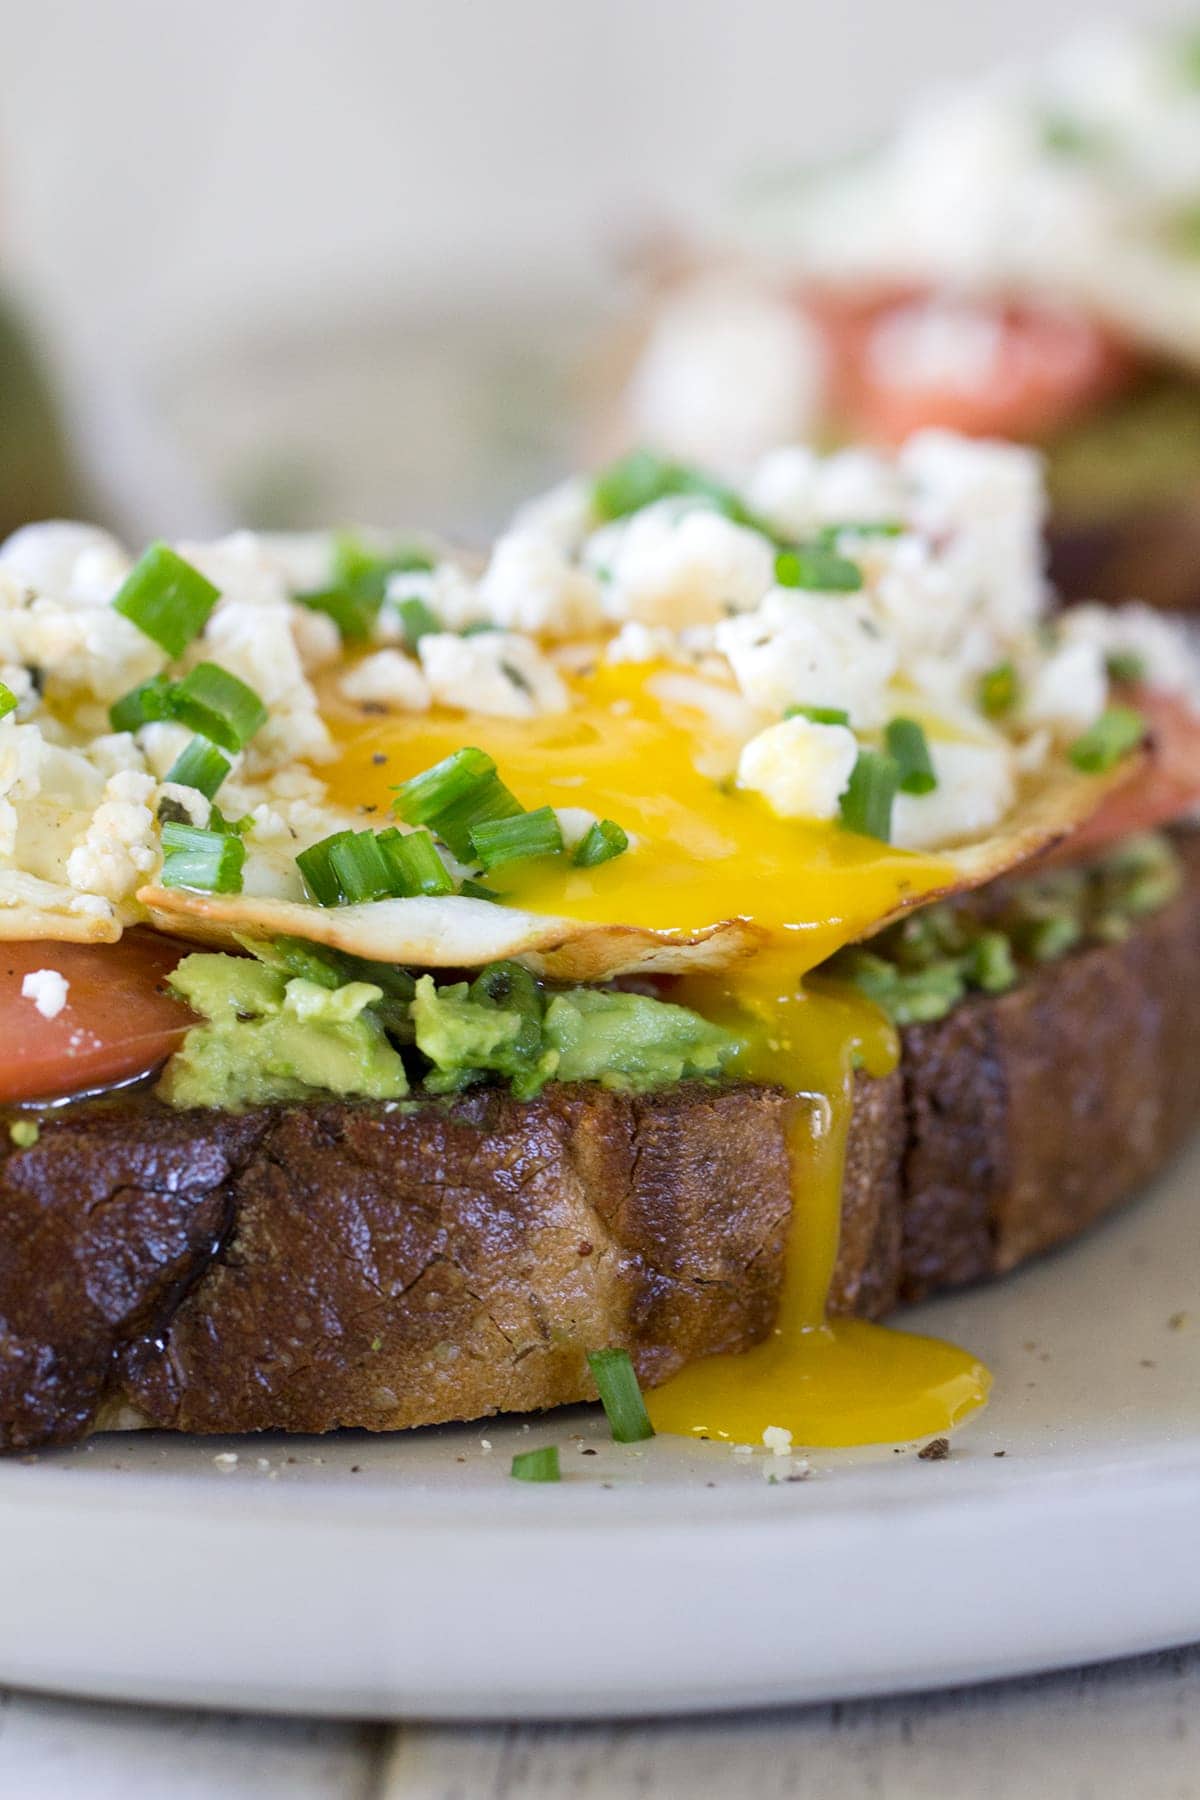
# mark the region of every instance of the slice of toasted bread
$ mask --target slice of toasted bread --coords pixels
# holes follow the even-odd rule
[[[69,1112],[28,1149],[6,1148],[0,1177],[0,1447],[68,1442],[95,1428],[146,1423],[189,1431],[387,1429],[549,1407],[594,1396],[584,1351],[625,1343],[647,1383],[708,1352],[746,1347],[768,1331],[777,1301],[790,1212],[783,1092],[757,1085],[685,1086],[642,1098],[554,1085],[531,1103],[483,1089],[456,1100],[389,1107],[335,1102],[246,1113],[175,1113],[146,1098]],[[1184,891],[1124,942],[1081,950],[997,998],[972,998],[939,1023],[906,1030],[900,1068],[886,1080],[860,1079],[850,1138],[833,1309],[876,1317],[940,1287],[996,1275],[1075,1234],[1133,1192],[1169,1158],[1200,1114],[1195,1022],[1200,1013],[1200,838],[1183,838]]]

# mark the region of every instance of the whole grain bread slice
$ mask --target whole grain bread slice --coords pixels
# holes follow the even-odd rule
[[[143,1424],[196,1432],[388,1429],[543,1408],[594,1397],[584,1355],[590,1347],[624,1343],[649,1384],[704,1353],[745,1348],[768,1332],[776,1308],[791,1210],[783,1091],[757,1085],[695,1085],[637,1098],[582,1086],[550,1087],[529,1103],[495,1089],[401,1108],[339,1102],[245,1113],[174,1112],[146,1098],[68,1112],[26,1150],[7,1146],[0,1161],[0,1448],[68,1442],[100,1427]],[[969,999],[940,1023],[907,1029],[897,1072],[857,1083],[832,1308],[875,1318],[944,1286],[995,1276],[1081,1231],[1158,1171],[1200,1116],[1200,839],[1180,840],[1187,878],[1180,896],[1123,942],[1079,951],[999,997]]]

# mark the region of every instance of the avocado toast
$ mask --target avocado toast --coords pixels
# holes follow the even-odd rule
[[[37,527],[0,550],[9,846],[0,891],[9,1142],[0,1174],[0,1441],[14,1449],[144,1423],[191,1431],[389,1429],[591,1398],[596,1352],[629,1353],[657,1427],[754,1442],[773,1427],[802,1442],[892,1441],[959,1423],[986,1399],[987,1374],[967,1351],[867,1323],[936,1287],[998,1273],[1081,1229],[1159,1168],[1187,1131],[1200,1096],[1185,1047],[1200,974],[1197,857],[1183,820],[1197,795],[1194,651],[1163,620],[1083,609],[1051,623],[1038,558],[1040,495],[1025,453],[934,434],[853,469],[797,449],[727,486],[700,471],[640,456],[552,495],[518,519],[481,568],[436,546],[346,537],[153,548],[137,561],[82,528]]]

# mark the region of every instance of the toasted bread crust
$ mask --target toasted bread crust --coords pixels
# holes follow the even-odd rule
[[[783,1092],[768,1087],[688,1085],[645,1098],[553,1085],[531,1103],[493,1089],[404,1109],[344,1103],[233,1114],[173,1112],[148,1099],[67,1114],[28,1149],[6,1148],[0,1170],[0,1448],[67,1442],[105,1424],[142,1423],[190,1431],[386,1429],[549,1407],[594,1396],[584,1354],[599,1344],[627,1344],[645,1382],[657,1382],[697,1355],[747,1347],[768,1331],[776,1309],[791,1207]],[[1076,1234],[1160,1169],[1200,1115],[1200,1063],[1192,1044],[1200,994],[1200,843],[1184,839],[1185,891],[1123,943],[1088,949],[1044,969],[1005,996],[969,1000],[939,1024],[908,1029],[899,1070],[883,1080],[860,1080],[850,1135],[832,1309],[874,1317],[941,1287],[993,1276]]]

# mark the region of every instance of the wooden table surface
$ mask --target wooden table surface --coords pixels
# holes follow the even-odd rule
[[[700,1720],[549,1726],[417,1727],[258,1718],[89,1704],[0,1691],[0,1800],[243,1800],[524,1800],[784,1800],[860,1800],[1109,1800],[1200,1800],[1200,1646],[1124,1662],[1033,1679],[926,1695]]]

